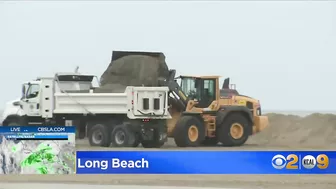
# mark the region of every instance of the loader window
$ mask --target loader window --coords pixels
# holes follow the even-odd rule
[[[192,99],[196,99],[199,100],[200,98],[200,91],[196,89],[200,88],[197,85],[198,83],[195,78],[184,78],[182,79],[181,80],[181,87],[182,91],[186,94],[188,98]]]
[[[215,88],[215,84],[214,80],[204,80],[204,91],[207,91],[207,95],[211,96],[209,97],[214,97],[215,95],[215,91],[214,86]]]
[[[201,99],[199,104],[198,107],[204,108],[209,106],[216,98],[215,86],[215,80],[211,79],[205,79],[207,80],[203,80],[203,87]]]

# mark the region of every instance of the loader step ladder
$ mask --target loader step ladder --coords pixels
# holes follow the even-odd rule
[[[208,136],[213,136],[215,135],[216,127],[216,117],[214,116],[209,116],[204,119],[204,120],[207,130],[206,132],[208,133]]]

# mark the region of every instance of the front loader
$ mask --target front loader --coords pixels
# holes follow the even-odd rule
[[[250,97],[237,94],[227,96],[221,96],[221,90],[219,87],[219,80],[220,76],[182,76],[175,78],[176,70],[170,70],[170,76],[166,81],[161,81],[162,85],[168,86],[170,93],[169,103],[170,107],[169,109],[172,119],[167,120],[168,132],[168,137],[174,138],[176,145],[180,147],[193,147],[205,145],[210,146],[220,143],[225,146],[241,146],[246,142],[249,136],[259,132],[269,125],[268,118],[261,115],[261,110],[259,101]],[[181,80],[180,84],[177,83],[177,80]],[[228,85],[228,80],[223,84]]]

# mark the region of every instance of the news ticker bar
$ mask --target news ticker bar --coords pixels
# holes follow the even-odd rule
[[[38,134],[40,135],[31,134],[27,135],[27,134],[16,135],[10,134],[5,134],[3,135],[6,139],[11,140],[68,140],[68,135],[46,135]],[[0,135],[1,136],[1,133]]]
[[[7,126],[5,127],[0,127],[0,133],[75,133],[76,131],[76,130],[75,126]]]
[[[47,141],[53,140],[64,141],[69,139],[67,138],[19,138],[15,139],[9,139],[12,140],[19,140],[17,141],[24,140],[30,141],[35,140],[49,140]]]
[[[77,174],[336,174],[336,151],[299,151],[295,152],[279,151],[77,151],[76,163]]]

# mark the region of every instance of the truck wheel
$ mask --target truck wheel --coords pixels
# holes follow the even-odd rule
[[[138,147],[140,143],[141,139],[140,135],[137,133],[135,135],[135,140],[133,144],[132,143],[132,147]]]
[[[143,140],[141,143],[144,148],[160,148],[164,145],[165,141],[166,140],[160,140],[160,133],[158,129],[155,129],[153,134],[153,139],[151,140]]]
[[[154,141],[149,141],[145,140],[147,141],[142,141],[141,143],[144,148],[161,148],[164,144],[166,142],[156,141],[158,140]]]
[[[110,145],[110,134],[109,129],[106,125],[98,123],[98,124],[93,125],[90,130],[88,134],[89,142],[91,146],[109,147]]]
[[[9,122],[8,122],[7,126],[20,126],[20,123],[14,120]]]
[[[244,116],[238,113],[234,113],[234,114],[229,115],[219,127],[217,130],[217,136],[220,142],[225,146],[240,146],[244,144],[247,140],[249,135],[248,134],[248,127],[250,127],[249,122]]]
[[[10,117],[4,120],[3,119],[2,126],[25,126],[29,124],[25,121],[25,119],[24,118],[17,116],[12,116],[14,117]]]
[[[218,140],[215,136],[214,138],[210,138],[206,137],[205,139],[201,144],[204,146],[215,146],[218,144]]]
[[[121,125],[119,125],[115,126],[112,132],[111,137],[111,142],[113,147],[135,147],[137,143],[135,133],[131,131],[127,125],[123,124]]]
[[[194,147],[199,146],[204,139],[205,137],[205,129],[203,124],[202,123],[197,117],[193,116],[182,116],[177,122],[174,131],[174,138],[175,142],[178,147]]]
[[[73,122],[73,126],[74,124],[76,128],[76,135],[75,133],[76,139],[84,139],[86,136],[86,123],[84,121],[78,120],[74,120]]]

